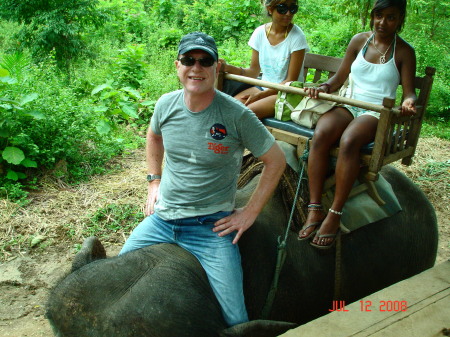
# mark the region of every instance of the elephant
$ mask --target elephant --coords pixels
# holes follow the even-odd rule
[[[392,216],[370,224],[341,237],[340,250],[340,273],[336,273],[336,250],[317,250],[306,241],[297,241],[297,231],[288,231],[285,250],[286,256],[279,274],[278,285],[273,291],[273,302],[266,302],[274,279],[279,239],[285,232],[289,212],[284,205],[279,187],[255,222],[239,241],[244,273],[244,294],[250,322],[227,328],[221,314],[219,305],[209,286],[206,276],[197,260],[189,253],[176,245],[160,244],[140,249],[118,257],[107,258],[101,243],[95,238],[88,238],[74,260],[72,272],[60,281],[50,293],[45,313],[57,336],[275,336],[327,313],[333,302],[337,283],[342,291],[339,299],[350,303],[390,285],[433,267],[437,251],[437,223],[434,209],[423,193],[404,174],[388,166],[381,171],[383,176],[392,186],[403,210]],[[248,184],[238,190],[236,197],[237,206],[245,204],[260,176],[255,176]],[[260,318],[264,307],[266,313],[264,319]]]

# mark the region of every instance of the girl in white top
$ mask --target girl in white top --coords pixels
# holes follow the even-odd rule
[[[308,160],[308,168],[310,199],[308,217],[299,234],[299,240],[312,239],[311,244],[318,249],[327,249],[334,245],[339,230],[340,216],[353,184],[359,174],[359,153],[362,146],[374,140],[379,116],[378,113],[348,106],[333,108],[319,119],[314,134]],[[402,115],[413,115],[416,111],[415,105],[416,97],[414,87],[414,80],[416,69],[416,59],[414,49],[405,41],[397,35],[404,23],[406,12],[406,0],[377,0],[371,12],[371,27],[373,31],[361,33],[354,36],[348,46],[342,64],[334,76],[317,88],[305,89],[311,97],[316,98],[319,92],[329,93],[338,90],[350,73],[353,81],[352,98],[381,105],[383,97],[395,98],[397,86],[401,82],[403,89],[403,99],[401,110]],[[333,202],[327,213],[322,209],[321,201],[323,186],[328,168],[330,148],[339,141],[340,149],[335,171],[336,179],[336,188]]]
[[[251,66],[247,68],[232,66],[221,60],[224,72],[256,78],[262,71],[262,80],[278,83],[284,83],[290,81],[303,80],[303,66],[305,54],[309,49],[305,35],[299,27],[291,22],[298,9],[297,0],[265,0],[265,6],[268,14],[273,21],[257,28],[253,33],[248,43],[252,50]],[[277,91],[272,89],[252,87],[239,93],[235,97],[249,107],[260,119],[273,116]]]

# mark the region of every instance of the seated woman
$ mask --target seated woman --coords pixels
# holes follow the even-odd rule
[[[262,80],[277,83],[284,83],[290,81],[303,80],[303,66],[305,53],[309,50],[304,33],[298,26],[292,23],[293,18],[298,9],[297,1],[291,0],[265,0],[265,6],[268,14],[273,21],[255,29],[248,43],[252,50],[251,64],[249,68],[235,67],[221,60],[223,72],[257,78],[262,70]],[[273,89],[251,87],[233,96],[250,108],[260,119],[273,116],[277,92]]]
[[[345,105],[331,109],[319,119],[314,134],[308,160],[308,168],[310,199],[307,219],[299,234],[299,241],[313,237],[311,244],[320,249],[326,249],[334,245],[339,229],[342,210],[360,170],[359,153],[362,146],[374,140],[379,117],[379,113]],[[377,0],[371,12],[371,31],[357,34],[351,39],[342,63],[336,74],[325,83],[316,88],[304,89],[310,97],[317,98],[318,93],[330,93],[340,88],[350,74],[352,82],[346,96],[359,100],[381,105],[384,97],[395,98],[399,82],[403,87],[403,99],[401,110],[402,115],[413,115],[416,111],[415,104],[416,98],[414,86],[414,80],[416,69],[416,59],[414,50],[407,42],[396,34],[403,28],[406,12],[406,0]],[[328,168],[329,150],[339,141],[340,149],[335,171],[336,179],[335,197],[330,208],[326,214],[321,205],[322,191]]]

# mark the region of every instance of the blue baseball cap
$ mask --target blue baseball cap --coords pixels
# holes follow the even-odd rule
[[[186,53],[192,50],[202,50],[206,52],[211,55],[216,62],[218,59],[218,53],[216,44],[214,39],[210,36],[204,33],[198,32],[194,32],[183,36],[179,44],[178,50],[178,54],[181,55]]]

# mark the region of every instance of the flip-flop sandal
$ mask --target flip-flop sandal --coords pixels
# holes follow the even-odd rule
[[[318,232],[317,236],[320,242],[321,237],[322,238],[333,238],[333,241],[327,245],[319,245],[311,241],[310,243],[313,247],[324,250],[332,248],[336,243],[336,238],[340,233],[340,229],[338,229],[338,231],[336,233],[332,234],[319,234]]]
[[[316,222],[311,223],[308,225],[301,228],[300,232],[303,232],[309,228],[314,226],[317,227],[317,229],[314,230],[306,236],[302,237],[301,237],[299,232],[298,240],[301,241],[306,240],[310,238],[317,233],[318,230],[318,226],[319,228],[323,221],[324,220]]]

